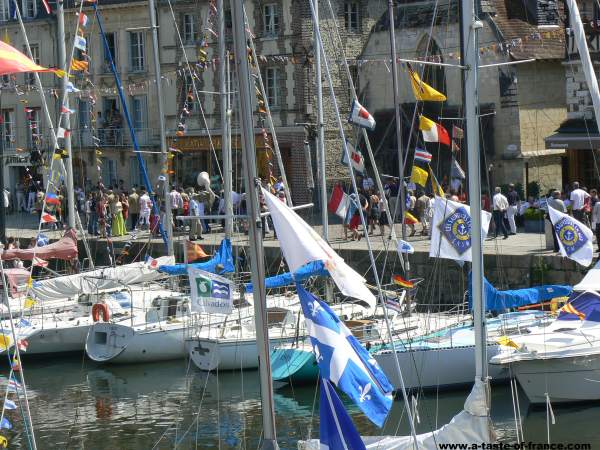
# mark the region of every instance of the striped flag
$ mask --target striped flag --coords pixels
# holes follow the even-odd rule
[[[89,20],[88,16],[85,13],[81,12],[83,13],[78,13],[79,19],[79,25],[83,26],[81,27],[86,27],[89,21]]]
[[[414,283],[410,281],[403,279],[401,276],[397,275],[393,275],[392,278],[393,283],[400,286],[408,289],[412,289],[414,287]]]
[[[467,177],[464,171],[460,166],[456,159],[453,159],[452,163],[451,172],[451,177],[453,178],[457,178],[463,180]]]
[[[422,132],[424,142],[437,142],[445,145],[450,146],[451,144],[450,138],[446,129],[441,125],[431,120],[426,117],[421,115],[419,119],[419,128]]]
[[[89,64],[87,61],[85,61],[73,59],[71,63],[71,70],[76,71],[87,71]]]
[[[560,309],[566,313],[576,315],[581,321],[585,320],[585,314],[576,309],[571,303],[567,303]]]
[[[76,111],[74,109],[70,109],[63,105],[61,108],[61,113],[64,114],[74,114]]]
[[[415,151],[414,160],[426,163],[430,163],[432,159],[432,154],[428,152],[425,150],[418,148],[416,148]]]
[[[30,72],[53,72],[54,69],[45,68],[37,64],[25,55],[6,43],[0,41],[0,75],[6,75],[15,73]]]
[[[333,189],[330,199],[328,203],[328,208],[329,212],[336,214],[339,218],[345,219],[347,214],[350,207],[350,198],[343,190],[340,185],[336,185]]]
[[[43,5],[45,10],[47,14],[51,14],[52,12],[51,6],[50,5],[48,1],[49,0],[42,0]]]
[[[401,314],[402,310],[400,303],[395,299],[392,299],[386,296],[385,299],[385,304],[387,308],[397,312]]]

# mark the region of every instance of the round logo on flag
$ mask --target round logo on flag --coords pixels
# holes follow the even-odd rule
[[[439,227],[443,235],[458,253],[462,254],[471,248],[471,238],[470,234],[471,226],[471,217],[463,207],[459,207],[449,216],[440,223]]]
[[[570,219],[565,217],[555,224],[554,228],[557,236],[564,248],[568,256],[574,253],[587,243],[587,238],[579,226]]]

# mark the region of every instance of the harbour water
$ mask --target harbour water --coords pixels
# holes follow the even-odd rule
[[[24,365],[38,449],[125,449],[129,450],[170,449],[256,449],[260,438],[261,418],[258,371],[206,374],[189,367],[184,360],[153,364],[121,366],[98,366],[81,357],[63,358],[43,361],[31,361]],[[296,449],[298,439],[318,436],[318,398],[316,386],[288,387],[276,389],[275,400],[279,443],[282,449]],[[600,447],[600,438],[594,425],[600,412],[600,405],[589,405],[554,409],[556,424],[550,426],[551,441],[557,443],[590,443],[594,449]],[[446,393],[428,393],[418,401],[419,432],[425,432],[447,423],[462,407],[467,392],[458,391]],[[499,439],[503,442],[516,442],[514,414],[510,386],[499,386],[492,389],[492,417]],[[530,410],[521,391],[520,404],[526,441],[547,442],[546,409]],[[21,417],[22,409],[7,413],[15,429],[3,433],[9,438],[10,448],[29,448]],[[409,434],[402,401],[396,401],[383,434]],[[352,404],[346,403],[358,430],[364,434],[382,434],[380,430],[370,424]]]

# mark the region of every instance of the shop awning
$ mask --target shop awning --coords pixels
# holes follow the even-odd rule
[[[596,133],[592,134],[582,133],[563,133],[559,132],[545,138],[545,144],[548,149],[600,149],[600,135]]]

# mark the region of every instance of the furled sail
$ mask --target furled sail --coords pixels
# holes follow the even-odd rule
[[[282,287],[294,284],[296,282],[302,281],[311,277],[312,276],[328,276],[329,274],[327,270],[326,270],[322,261],[314,261],[302,267],[294,273],[288,272],[265,278],[265,284],[267,289]],[[253,287],[252,283],[247,283],[245,286],[247,292],[253,292]]]
[[[43,260],[54,259],[70,260],[78,256],[77,239],[76,233],[74,229],[69,229],[61,239],[51,244],[41,247],[26,249],[17,249],[7,250],[2,253],[0,257],[3,260],[11,260],[15,259],[26,260],[33,260],[35,257]]]
[[[163,264],[159,265],[158,270],[169,275],[187,275],[188,267],[199,269],[218,274],[230,273],[235,270],[233,261],[231,241],[225,237],[222,241],[216,254],[208,261],[190,264]]]

